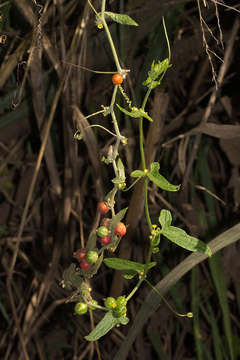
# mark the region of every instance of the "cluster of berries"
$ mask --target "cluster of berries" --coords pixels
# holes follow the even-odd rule
[[[86,270],[90,270],[91,266],[97,262],[98,258],[98,254],[97,252],[92,250],[88,251],[87,250],[82,248],[83,249],[78,249],[74,255],[75,258],[79,261],[81,269]],[[101,226],[97,229],[97,235],[99,236],[101,245],[104,246],[108,245],[112,243],[112,238],[109,229],[110,218],[103,218],[101,222]],[[126,233],[126,227],[124,223],[120,222],[118,222],[114,229],[114,234],[120,237],[124,236]],[[109,207],[106,202],[103,201],[98,203],[98,210],[100,214],[105,215],[109,211]]]
[[[127,303],[127,299],[123,296],[120,296],[116,299],[112,297],[109,297],[105,299],[104,304],[106,308],[113,311],[113,315],[116,317],[119,317],[126,316],[127,310],[127,306],[126,308]]]

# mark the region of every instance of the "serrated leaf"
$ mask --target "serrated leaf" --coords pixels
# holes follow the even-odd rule
[[[122,270],[129,271],[129,270],[138,272],[138,273],[144,270],[145,265],[140,263],[128,260],[117,258],[106,258],[102,261],[106,264],[105,265],[116,270]]]
[[[133,170],[135,171],[131,172],[130,176],[135,178],[142,177],[146,175],[144,172],[145,171],[139,170]]]
[[[153,121],[149,115],[142,109],[133,108],[132,112],[131,110],[130,112],[123,108],[118,104],[116,104],[119,109],[124,113],[129,116],[134,118],[138,118],[143,117],[147,119],[152,122]]]
[[[94,329],[89,335],[85,336],[85,339],[88,341],[95,341],[97,340],[108,333],[113,327],[119,323],[118,319],[115,317],[113,315],[111,311],[110,311],[106,313],[102,320],[98,323]]]
[[[112,219],[110,225],[110,231],[113,232],[115,227],[119,221],[120,222],[123,219],[128,209],[128,207],[127,207],[123,209],[118,212]]]
[[[122,277],[128,280],[131,279],[137,275],[139,273],[133,270],[127,270],[129,271],[125,271],[122,276],[124,276]]]
[[[153,162],[150,166],[150,171],[146,174],[149,179],[159,187],[164,190],[169,191],[178,191],[180,187],[180,185],[174,185],[168,182],[168,180],[159,173],[159,170],[160,166],[158,162]]]
[[[203,242],[200,240],[187,234],[184,230],[177,227],[171,226],[162,229],[161,233],[167,238],[179,246],[193,252],[198,252],[206,254],[209,256],[213,255],[212,254],[211,250],[208,245]]]
[[[172,216],[170,211],[165,209],[162,209],[160,213],[159,220],[160,225],[161,223],[162,228],[165,228],[171,226],[172,220]]]
[[[110,12],[104,12],[105,15],[109,17],[114,21],[121,24],[125,25],[138,26],[138,25],[130,16],[123,14],[116,13]]]

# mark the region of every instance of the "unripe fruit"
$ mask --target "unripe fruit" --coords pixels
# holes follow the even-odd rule
[[[82,302],[78,302],[78,304],[77,302],[74,308],[75,313],[79,315],[82,315],[86,313],[88,309],[88,308],[87,304],[86,304]]]
[[[123,236],[126,234],[126,227],[124,223],[120,222],[115,226],[114,230],[115,234],[122,237]]]
[[[103,226],[100,226],[97,230],[97,235],[102,238],[103,237],[108,236],[109,231],[107,227]]]
[[[99,202],[98,205],[98,211],[102,214],[106,214],[109,210],[109,208],[106,202],[102,201],[103,202]]]
[[[87,261],[84,259],[80,262],[80,267],[84,270],[89,270],[91,268],[91,264]]]
[[[112,243],[112,238],[108,236],[104,236],[106,237],[103,237],[100,239],[102,247],[103,246],[108,245],[108,244]]]
[[[111,297],[109,297],[105,299],[104,302],[105,307],[109,309],[113,309],[116,308],[117,304],[115,298]]]
[[[79,261],[83,260],[85,258],[86,254],[86,250],[82,248],[83,249],[78,249],[75,254],[75,258]]]
[[[125,296],[119,296],[116,301],[117,303],[117,307],[120,306],[126,306],[127,302],[127,298],[126,300]]]
[[[92,264],[96,263],[96,262],[98,259],[98,253],[95,251],[88,251],[86,255],[86,258],[85,258],[88,263]]]
[[[123,76],[121,74],[117,73],[112,76],[112,81],[114,85],[118,85],[122,84],[123,80]]]
[[[120,317],[126,315],[127,311],[127,310],[126,306],[117,306],[114,310],[114,316],[116,317]]]

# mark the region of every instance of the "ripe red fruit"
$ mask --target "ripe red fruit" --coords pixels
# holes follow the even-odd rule
[[[106,237],[103,237],[100,239],[102,247],[103,246],[108,245],[108,244],[112,243],[112,238],[108,236],[104,236]]]
[[[120,222],[115,226],[114,230],[115,234],[122,237],[123,236],[126,234],[126,227],[124,223]]]
[[[86,255],[86,250],[82,248],[83,249],[78,249],[75,254],[76,255],[74,255],[77,260],[80,261],[84,259]]]
[[[84,259],[80,262],[80,267],[84,270],[89,270],[91,268],[91,264],[87,261]]]
[[[121,74],[117,73],[112,76],[112,81],[114,85],[118,85],[122,84],[123,80],[123,76]]]
[[[103,202],[99,202],[98,205],[98,211],[102,214],[106,214],[109,210],[109,208],[106,202],[102,201]]]

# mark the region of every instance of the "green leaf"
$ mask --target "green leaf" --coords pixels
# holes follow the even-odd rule
[[[116,104],[119,109],[124,113],[129,116],[134,118],[138,118],[143,117],[147,119],[152,122],[153,121],[149,115],[142,109],[135,108],[133,107],[131,112],[130,110],[130,112],[123,108],[118,104]]]
[[[172,216],[170,211],[165,209],[162,209],[160,213],[159,220],[160,225],[161,223],[162,228],[165,228],[170,226],[172,222]]]
[[[145,265],[140,263],[118,258],[106,258],[102,261],[106,264],[105,265],[116,270],[121,270],[130,271],[130,270],[138,272],[138,273],[144,270]]]
[[[134,270],[127,270],[129,271],[125,271],[122,276],[124,276],[122,277],[128,280],[131,279],[137,275],[139,273]]]
[[[128,207],[127,207],[123,209],[118,212],[112,219],[110,223],[110,231],[113,232],[114,232],[114,229],[118,222],[120,222],[124,217],[128,209]]]
[[[85,339],[89,341],[95,341],[97,340],[108,333],[113,327],[119,323],[119,319],[115,318],[110,310],[109,312],[107,312],[101,321],[100,321],[89,335],[85,336]]]
[[[130,176],[135,178],[142,177],[146,175],[144,172],[145,171],[139,170],[133,170],[135,171],[131,172]]]
[[[124,14],[120,14],[111,12],[104,12],[104,14],[108,17],[109,17],[114,21],[121,24],[126,25],[138,26],[138,24],[129,16]]]
[[[157,262],[150,262],[147,266],[147,268],[148,270],[155,266],[156,266]]]
[[[118,170],[119,174],[119,178],[123,181],[121,182],[125,182],[126,177],[125,176],[125,169],[123,164],[120,158],[118,158],[117,165]]]
[[[160,164],[157,162],[153,162],[150,166],[150,171],[146,174],[149,179],[159,187],[164,190],[169,191],[178,191],[180,187],[180,185],[174,185],[168,182],[168,180],[160,174],[159,173]]]
[[[83,281],[83,277],[78,273],[76,269],[76,265],[72,263],[68,268],[64,270],[63,275],[63,282],[64,288],[68,289],[72,289],[72,287],[80,288],[81,285]]]
[[[181,247],[193,252],[198,252],[206,254],[210,257],[212,253],[211,250],[208,245],[203,242],[200,240],[187,234],[184,230],[177,227],[171,226],[162,229],[161,232],[168,239]]]

